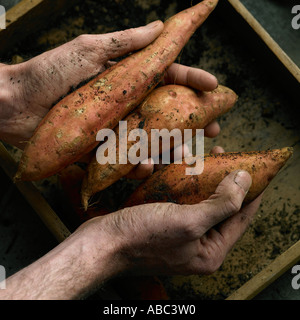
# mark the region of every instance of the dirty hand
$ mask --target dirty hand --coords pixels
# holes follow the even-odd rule
[[[108,34],[94,35],[82,35],[63,45],[20,64],[14,65],[8,65],[0,64],[0,135],[1,139],[23,149],[27,140],[32,136],[34,130],[53,105],[72,88],[77,86],[82,82],[102,72],[111,64],[111,60],[147,46],[163,31],[163,24],[160,20],[146,26]],[[205,71],[176,64],[173,64],[166,73],[165,83],[175,83],[188,85],[200,90],[214,90],[217,86],[217,81],[215,77]],[[215,136],[220,129],[215,121],[207,130],[208,135]]]
[[[78,299],[86,296],[110,279],[124,273],[137,275],[138,274],[210,274],[219,268],[229,251],[247,228],[259,206],[261,196],[246,206],[242,207],[242,203],[251,183],[251,177],[246,171],[237,171],[229,174],[219,185],[214,194],[207,200],[195,205],[178,205],[171,203],[162,203],[148,204],[123,209],[105,216],[101,216],[91,219],[84,223],[70,236],[47,254],[29,266],[16,273],[7,279],[7,290],[0,290],[0,299]]]
[[[242,203],[247,192],[251,185],[251,177],[246,171],[236,171],[231,173],[220,183],[215,192],[209,199],[195,205],[179,205],[171,203],[163,203],[147,204],[123,209],[103,217],[98,217],[88,221],[78,229],[85,228],[96,238],[95,245],[100,235],[108,243],[113,243],[115,251],[114,258],[123,269],[135,274],[210,274],[218,269],[229,251],[247,228],[259,206],[261,196],[246,206],[242,207]],[[101,249],[95,246],[95,252]]]

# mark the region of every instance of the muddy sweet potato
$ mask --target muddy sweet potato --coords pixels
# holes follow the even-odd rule
[[[195,31],[206,19],[218,3],[218,0],[206,0],[175,15],[166,21],[161,35],[147,47],[129,56],[105,71],[86,84],[65,97],[54,106],[42,121],[25,147],[16,175],[14,180],[38,180],[55,174],[76,161],[97,146],[96,136],[98,131],[103,128],[113,128],[147,96],[162,79],[166,70],[174,61],[184,46]]]
[[[195,136],[196,129],[202,129],[213,120],[220,116],[231,109],[237,100],[237,95],[230,89],[221,85],[212,92],[197,92],[188,87],[176,85],[167,85],[156,89],[144,100],[142,104],[124,119],[127,124],[127,132],[138,128],[142,129],[147,133],[148,141],[148,154],[152,156],[151,151],[151,130],[155,128],[158,130],[166,129],[170,132],[174,129],[179,129],[183,136],[184,129],[192,129]],[[86,175],[83,182],[81,194],[83,207],[87,210],[89,198],[96,193],[103,190],[130,172],[136,165],[129,161],[125,164],[121,164],[119,160],[119,127],[115,128],[116,138],[116,160],[115,164],[108,163],[104,164],[100,164],[94,156],[91,161],[88,167]],[[127,155],[136,141],[127,141]],[[176,146],[172,145],[174,142],[171,138],[170,145],[171,149]]]
[[[101,216],[110,213],[108,209],[103,206],[92,207],[86,210],[82,207],[80,197],[80,192],[83,179],[86,171],[76,164],[72,164],[66,168],[61,171],[59,175],[59,181],[62,191],[62,195],[64,198],[64,203],[66,207],[70,210],[70,220],[75,224],[80,224],[94,217]]]
[[[158,171],[138,187],[134,193],[130,196],[123,207],[128,207],[145,203],[162,202],[172,202],[180,204],[195,204],[207,199],[214,193],[218,185],[226,175],[235,170],[241,169],[249,172],[252,178],[252,184],[244,202],[248,203],[255,199],[268,185],[292,154],[292,148],[285,148],[272,150],[256,152],[245,152],[213,154],[205,155],[204,160],[204,169],[201,175],[186,175],[186,170],[187,164],[171,164]]]

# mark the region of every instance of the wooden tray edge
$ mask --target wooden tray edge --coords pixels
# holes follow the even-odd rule
[[[289,71],[296,79],[300,84],[300,70],[298,66],[294,62],[282,49],[262,26],[247,9],[239,0],[227,0],[231,5],[243,18],[251,27],[265,43],[269,48],[277,57],[284,65]]]

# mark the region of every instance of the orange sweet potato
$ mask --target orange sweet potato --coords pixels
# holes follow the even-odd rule
[[[214,193],[218,185],[226,175],[232,171],[240,169],[248,171],[252,177],[252,184],[244,202],[248,203],[255,199],[268,185],[292,154],[292,148],[285,148],[272,150],[256,152],[241,152],[204,155],[204,169],[201,175],[186,175],[186,170],[187,164],[171,164],[158,171],[137,188],[135,192],[130,196],[124,205],[126,207],[147,203],[160,202],[172,202],[180,204],[195,204],[207,199]]]
[[[52,175],[60,171],[67,166],[73,163],[97,146],[96,135],[101,128],[113,128],[147,96],[163,78],[165,70],[173,63],[184,46],[195,31],[206,19],[218,3],[218,0],[203,0],[202,2],[175,15],[166,21],[161,35],[147,47],[127,57],[60,101],[51,109],[35,131],[24,151],[14,180],[38,180]]]
[[[196,92],[190,88],[184,86],[174,85],[167,85],[156,89],[145,99],[143,103],[124,119],[127,124],[127,132],[138,128],[142,129],[147,133],[148,139],[148,153],[150,156],[151,150],[151,129],[166,129],[170,132],[175,128],[181,130],[183,135],[184,129],[192,129],[194,135],[197,129],[202,129],[213,120],[230,110],[237,100],[237,95],[230,89],[221,85],[212,92]],[[88,167],[86,176],[83,181],[82,190],[82,204],[87,210],[89,198],[96,193],[106,188],[130,172],[136,165],[129,162],[126,164],[120,164],[119,159],[119,127],[115,129],[116,135],[116,164],[107,163],[103,164],[98,163],[96,156],[92,159]],[[127,154],[132,146],[137,142],[134,141],[127,141]],[[171,143],[175,142],[171,139],[170,143],[171,149],[174,147]]]
[[[83,179],[86,171],[76,164],[72,164],[66,168],[61,171],[59,175],[59,180],[63,193],[64,201],[71,210],[73,215],[72,214],[72,219],[76,224],[80,224],[94,217],[101,216],[110,213],[108,209],[103,206],[102,207],[92,208],[92,207],[87,210],[84,210],[81,204],[80,192]]]

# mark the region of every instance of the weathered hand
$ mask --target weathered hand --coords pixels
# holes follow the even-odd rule
[[[259,206],[261,195],[249,205],[242,207],[242,203],[251,183],[251,176],[246,171],[237,171],[229,174],[219,185],[214,194],[207,200],[195,205],[178,205],[171,203],[163,203],[147,204],[123,209],[103,217],[98,217],[87,222],[82,227],[94,230],[93,234],[97,239],[96,232],[104,233],[107,240],[115,244],[118,252],[116,256],[118,266],[123,265],[124,270],[138,274],[210,274],[219,268],[229,251],[247,228]]]
[[[162,31],[164,25],[160,20],[146,26],[113,33],[97,35],[82,35],[63,45],[17,65],[8,65],[0,64],[0,135],[3,140],[24,149],[24,142],[32,136],[33,132],[48,111],[60,98],[68,93],[72,87],[76,87],[82,82],[102,72],[111,64],[110,60],[142,48],[152,42]],[[165,83],[179,83],[193,86],[197,89],[212,90],[218,85],[215,77],[202,70],[173,64],[166,73]]]

